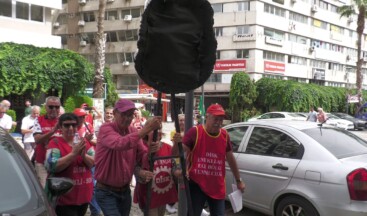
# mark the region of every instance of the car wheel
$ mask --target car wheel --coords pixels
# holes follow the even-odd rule
[[[318,212],[312,204],[306,200],[300,197],[294,196],[288,196],[290,197],[286,197],[280,201],[276,209],[276,216],[319,216]]]

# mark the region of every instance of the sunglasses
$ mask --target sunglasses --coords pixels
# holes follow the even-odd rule
[[[75,123],[64,123],[62,124],[64,128],[70,128],[71,125],[73,128],[77,127],[77,124]]]
[[[61,107],[59,106],[49,105],[48,108],[52,110],[53,109],[59,109]]]

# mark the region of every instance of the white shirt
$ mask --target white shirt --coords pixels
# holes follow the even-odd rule
[[[3,129],[10,130],[12,127],[12,120],[11,116],[10,116],[5,113],[4,114],[2,118],[0,118],[0,127],[5,128]]]
[[[34,128],[34,123],[36,119],[37,118],[32,118],[30,114],[22,119],[22,123],[21,128],[23,130],[31,129]],[[32,132],[26,133],[24,135],[24,143],[31,143],[35,142],[33,135],[33,130]]]

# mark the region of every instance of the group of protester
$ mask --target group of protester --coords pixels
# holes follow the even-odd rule
[[[164,216],[166,204],[173,204],[178,201],[176,181],[181,178],[188,178],[189,182],[193,208],[195,216],[201,215],[204,205],[208,203],[211,215],[224,215],[225,181],[225,161],[227,161],[237,182],[237,186],[242,192],[245,186],[241,179],[233,153],[231,143],[227,131],[221,128],[226,113],[220,104],[214,104],[208,107],[206,114],[206,122],[190,129],[184,134],[184,116],[180,114],[180,132],[171,134],[173,146],[161,141],[162,135],[162,120],[160,116],[154,116],[146,120],[136,108],[133,102],[122,98],[116,102],[115,107],[106,107],[103,125],[94,125],[89,119],[88,105],[75,109],[73,113],[60,114],[61,103],[59,97],[51,96],[45,100],[46,115],[39,116],[40,107],[34,106],[29,108],[30,113],[22,122],[22,132],[33,136],[24,136],[25,151],[35,148],[35,169],[42,186],[47,189],[47,176],[59,176],[71,178],[75,184],[70,192],[60,197],[55,210],[57,215],[68,216],[81,216],[85,214],[89,205],[92,215],[100,215],[102,210],[104,215],[129,215],[132,201],[137,202],[140,208],[144,209],[147,203],[147,183],[152,181],[151,196],[149,215]],[[186,176],[182,176],[182,171],[179,161],[171,158],[154,161],[153,171],[149,169],[149,155],[163,156],[178,155],[178,142],[182,142],[187,156],[188,171]],[[134,174],[137,180],[133,200],[129,184]],[[153,134],[154,130],[158,131],[158,138],[153,141]],[[0,114],[3,106],[0,105]],[[214,162],[217,166],[211,167]]]

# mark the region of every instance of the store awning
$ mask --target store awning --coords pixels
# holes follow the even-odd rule
[[[157,98],[152,95],[154,94],[119,94],[119,98],[127,99],[132,100],[144,100],[157,101]],[[164,102],[170,102],[170,100],[168,99],[163,99],[162,97],[161,101]]]

